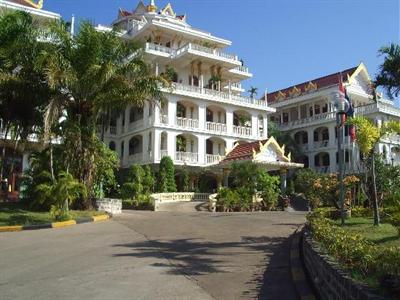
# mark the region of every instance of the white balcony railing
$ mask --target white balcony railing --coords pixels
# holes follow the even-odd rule
[[[178,83],[172,83],[172,91],[175,92],[187,94],[187,93],[191,94],[196,97],[203,97],[214,100],[223,100],[229,103],[238,104],[247,104],[259,106],[266,107],[268,106],[267,101],[261,100],[257,100],[257,99],[239,95],[236,95],[231,93],[208,89],[195,86],[186,85]],[[169,90],[165,90],[169,92]]]
[[[115,135],[117,134],[117,127],[115,126],[110,126],[110,134]]]
[[[176,51],[176,50],[163,46],[152,43],[146,43],[146,51],[152,51],[159,52],[171,55],[175,55]]]
[[[314,142],[314,149],[323,148],[328,146],[329,142],[329,140],[325,140],[321,141],[318,141]]]
[[[168,124],[168,116],[166,115],[160,115],[160,123],[163,124]]]
[[[321,173],[329,173],[330,171],[330,166],[317,166],[319,167],[315,167],[316,172]]]
[[[190,163],[197,163],[198,161],[198,153],[186,152],[176,152],[175,155],[175,160],[179,162]]]
[[[235,68],[232,70],[238,71],[244,73],[249,73],[249,71],[248,67],[243,66],[239,66]]]
[[[192,119],[177,117],[176,120],[176,125],[180,127],[191,128],[198,128],[199,123],[197,119]]]
[[[138,129],[142,127],[144,124],[144,120],[142,119],[135,121],[129,124],[129,131],[133,131]]]
[[[223,158],[224,160],[224,156],[220,155],[206,154],[206,164],[215,164],[219,163]]]
[[[237,126],[233,126],[233,130],[234,134],[241,136],[251,136],[252,134],[252,129],[249,127]]]
[[[216,132],[221,133],[225,133],[227,132],[227,128],[226,124],[210,122],[206,122],[206,127],[208,131]]]
[[[163,157],[168,156],[168,150],[160,150],[159,157],[160,161]]]
[[[143,160],[143,153],[134,153],[136,154],[129,155],[128,159],[129,163],[129,164],[136,163],[141,163]]]

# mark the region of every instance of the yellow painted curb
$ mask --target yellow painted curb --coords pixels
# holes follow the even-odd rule
[[[52,228],[60,228],[68,226],[76,225],[76,221],[74,220],[68,220],[70,221],[58,222],[52,223]]]
[[[0,228],[0,232],[12,232],[21,231],[23,230],[23,226],[1,226]]]
[[[92,218],[93,222],[105,221],[109,219],[109,215],[100,215],[98,216],[93,216]]]

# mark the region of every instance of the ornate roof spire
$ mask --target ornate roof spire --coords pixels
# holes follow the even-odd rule
[[[155,0],[151,0],[150,6],[149,4],[147,7],[147,11],[150,13],[155,13],[157,10],[157,8],[155,4]]]

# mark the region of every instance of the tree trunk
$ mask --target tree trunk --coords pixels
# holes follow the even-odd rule
[[[51,138],[50,139],[50,164],[51,178],[54,183],[55,180],[54,170],[53,157],[53,148]]]
[[[3,181],[4,173],[5,160],[6,154],[6,149],[7,137],[9,129],[9,126],[6,126],[5,135],[3,141],[2,156],[2,160],[0,174],[0,182],[2,182]]]
[[[374,217],[374,225],[377,226],[380,224],[380,220],[378,203],[377,188],[376,183],[376,179],[375,160],[375,152],[373,152],[372,155],[372,163],[371,167],[372,177],[372,190],[373,203]]]

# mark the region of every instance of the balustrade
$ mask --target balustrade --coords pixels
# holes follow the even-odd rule
[[[227,128],[226,124],[221,123],[207,122],[206,123],[206,127],[208,131],[218,132],[223,133],[227,132]]]
[[[220,161],[225,157],[221,155],[207,154],[206,154],[206,164],[216,164],[220,162]]]
[[[198,128],[198,126],[199,124],[197,119],[192,119],[177,117],[176,120],[176,125],[180,127],[193,128]]]
[[[250,136],[252,135],[252,131],[251,127],[235,126],[233,126],[233,130],[234,134],[242,136]]]
[[[180,162],[191,163],[197,163],[198,161],[198,153],[186,152],[176,152],[175,155],[175,160]]]

